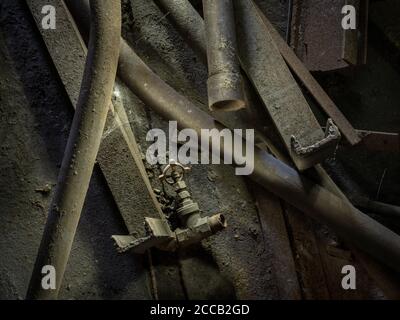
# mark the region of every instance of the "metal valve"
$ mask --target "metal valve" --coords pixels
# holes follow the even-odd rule
[[[176,213],[179,219],[179,225],[173,232],[166,219],[159,219],[146,217],[145,219],[147,234],[145,237],[137,238],[132,235],[124,236],[113,236],[118,248],[118,252],[125,252],[131,249],[137,253],[143,253],[152,247],[167,251],[173,251],[180,247],[184,247],[202,240],[210,236],[223,229],[227,226],[225,218],[222,214],[217,214],[210,217],[202,217],[200,211],[198,204],[193,200],[191,195],[184,180],[185,173],[190,171],[190,169],[172,159],[164,169],[159,178],[175,188],[176,196]]]

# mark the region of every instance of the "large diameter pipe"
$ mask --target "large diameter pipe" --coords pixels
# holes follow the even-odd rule
[[[235,111],[245,107],[245,103],[243,97],[242,83],[240,70],[240,66],[237,53],[236,33],[232,0],[203,0],[203,6],[207,46],[207,50],[208,72],[209,76],[207,84],[208,88],[208,98],[209,108],[212,110]]]
[[[121,34],[121,5],[120,0],[90,0],[91,26],[89,48],[81,90],[67,145],[59,174],[57,186],[51,205],[43,236],[27,293],[27,299],[56,299],[58,295],[81,213],[104,129],[116,74],[119,51],[119,41]],[[55,289],[42,286],[42,270],[45,265],[54,267],[56,278]]]
[[[317,184],[309,180],[292,168],[272,156],[266,152],[256,148],[255,155],[254,171],[250,177],[280,198],[300,209],[306,214],[327,225],[341,237],[358,248],[374,257],[379,261],[400,272],[400,237],[392,231],[385,227],[355,208],[351,204]],[[223,125],[201,110],[163,81],[141,60],[125,41],[121,38],[118,75],[133,92],[149,107],[166,119],[176,121],[181,128],[191,128],[200,133],[201,129],[225,129]],[[233,150],[229,151],[233,154]]]

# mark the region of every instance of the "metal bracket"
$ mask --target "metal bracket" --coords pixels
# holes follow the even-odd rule
[[[291,143],[292,151],[297,155],[301,157],[307,157],[315,154],[321,151],[321,149],[330,147],[335,146],[339,143],[341,136],[340,132],[337,126],[333,123],[332,119],[328,119],[325,132],[325,138],[311,145],[307,146],[302,146],[298,140],[293,134],[291,137]]]
[[[115,242],[117,246],[117,250],[121,253],[126,252],[132,249],[136,253],[142,254],[152,247],[174,249],[174,242],[175,238],[168,224],[161,219],[145,217],[145,224],[148,235],[144,237],[138,238],[133,235],[115,235],[111,237]]]

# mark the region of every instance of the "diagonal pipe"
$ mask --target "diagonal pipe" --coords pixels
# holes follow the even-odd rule
[[[329,226],[342,238],[386,265],[400,272],[400,236],[366,215],[338,196],[303,176],[296,170],[264,151],[255,147],[254,170],[250,177],[273,193],[315,219]],[[118,75],[125,83],[146,105],[166,119],[176,121],[181,128],[192,128],[200,134],[201,129],[222,129],[226,128],[205,112],[201,110],[158,77],[137,55],[131,47],[121,37]],[[89,15],[88,8],[82,5],[84,1],[74,8],[70,7],[71,12],[75,17],[74,10],[78,9],[82,16]],[[88,19],[82,19],[78,22],[83,31],[87,26]],[[234,150],[221,150],[221,155],[225,152],[230,153],[235,160]],[[68,0],[67,5],[75,2],[72,0]]]
[[[57,186],[50,208],[46,225],[27,293],[27,299],[57,299],[76,231],[88,189],[90,180],[103,133],[116,74],[119,51],[119,41],[121,34],[121,5],[120,0],[90,0],[91,24],[89,48],[80,94],[61,168],[59,174]],[[55,288],[46,289],[42,284],[42,271],[44,266],[53,266],[55,273]]]

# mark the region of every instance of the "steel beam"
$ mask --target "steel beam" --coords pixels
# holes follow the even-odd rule
[[[294,0],[291,31],[291,44],[297,54],[310,71],[327,71],[339,69],[362,64],[366,62],[368,14],[368,0],[333,0],[329,1],[319,0]],[[342,19],[350,12],[342,13],[342,9],[347,5],[352,5],[356,11],[356,29],[344,29],[342,26]]]

